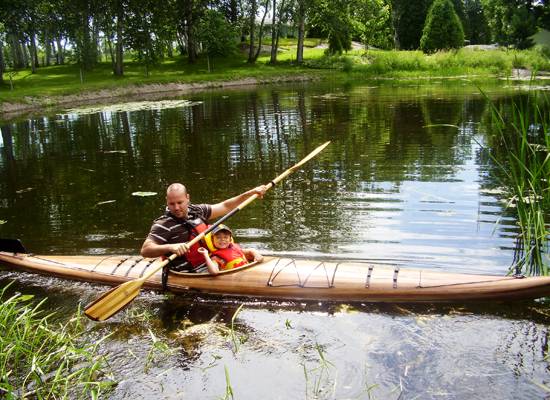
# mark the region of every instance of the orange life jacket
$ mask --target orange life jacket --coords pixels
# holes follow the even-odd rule
[[[244,265],[248,263],[245,255],[239,245],[235,243],[231,243],[227,248],[223,249],[219,249],[212,253],[211,257],[216,257],[221,259],[221,264],[219,261],[218,263],[220,270],[227,270],[239,267]]]
[[[196,267],[204,263],[204,256],[199,253],[198,250],[201,246],[205,246],[202,240],[193,245],[185,256],[188,262],[194,267]],[[185,223],[191,228],[190,230],[189,241],[198,236],[202,232],[208,229],[208,225],[200,218],[189,220]]]

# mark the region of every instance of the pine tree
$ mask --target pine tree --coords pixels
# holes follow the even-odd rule
[[[462,47],[464,42],[464,33],[461,21],[455,11],[451,0],[435,0],[428,13],[420,42],[420,49],[426,53],[436,52],[434,51]]]

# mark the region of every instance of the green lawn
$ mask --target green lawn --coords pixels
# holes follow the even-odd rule
[[[525,68],[539,70],[550,70],[550,61],[536,50],[517,51],[507,50],[480,51],[463,49],[426,55],[418,51],[408,51],[354,50],[339,56],[327,56],[324,49],[315,47],[321,42],[317,39],[308,39],[304,51],[304,64],[300,66],[295,63],[296,52],[295,41],[282,39],[276,65],[269,64],[269,54],[262,54],[255,64],[246,63],[246,54],[242,52],[231,57],[211,60],[209,73],[207,58],[203,56],[192,66],[183,55],[168,59],[148,68],[148,75],[144,64],[129,60],[124,64],[124,77],[118,78],[112,74],[111,63],[100,62],[94,70],[81,72],[79,67],[74,64],[38,68],[35,74],[28,70],[4,73],[4,83],[0,88],[0,102],[25,102],[27,97],[47,97],[118,88],[125,86],[175,82],[180,83],[194,83],[237,80],[251,78],[267,81],[298,74],[321,78],[328,75],[343,74],[343,79],[399,78],[404,79],[449,76],[482,76],[510,74],[512,68]],[[14,86],[11,91],[10,74]]]

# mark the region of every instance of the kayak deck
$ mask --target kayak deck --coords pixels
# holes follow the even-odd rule
[[[273,299],[346,301],[353,302],[434,302],[533,299],[550,295],[550,277],[518,277],[437,272],[427,269],[408,269],[376,263],[324,261],[274,257],[264,257],[264,262],[223,272],[218,275],[173,272],[169,273],[167,289],[175,293],[193,291],[205,293],[239,296],[265,297]],[[64,278],[114,286],[130,280],[141,278],[162,260],[130,256],[37,256],[28,254],[0,252],[0,264],[10,268]],[[151,289],[162,290],[160,270],[145,282],[143,286]]]

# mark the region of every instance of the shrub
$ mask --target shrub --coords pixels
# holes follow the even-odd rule
[[[431,7],[428,13],[424,27],[423,34],[420,41],[420,48],[426,53],[431,53],[436,51],[462,47],[464,42],[464,31],[460,20],[456,13],[450,0],[436,0]]]

